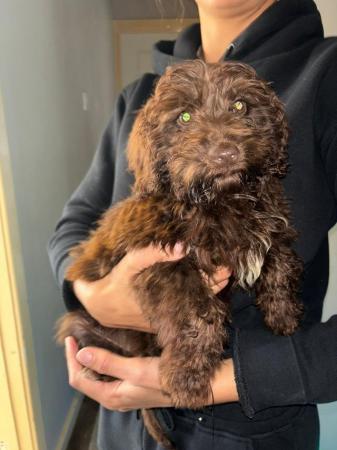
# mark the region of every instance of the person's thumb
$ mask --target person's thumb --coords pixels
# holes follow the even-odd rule
[[[111,352],[105,349],[94,347],[86,347],[77,352],[76,359],[82,365],[100,374],[109,376],[123,380],[127,380],[133,384],[144,385],[144,381],[147,377],[147,373],[151,371],[151,373],[155,372],[156,367],[153,358],[129,357],[125,357]],[[160,388],[159,377],[157,381],[158,386]]]
[[[168,247],[164,249],[160,246],[150,245],[144,248],[140,249],[131,250],[123,259],[126,266],[129,270],[137,272],[159,262],[174,261],[183,258],[186,254],[183,246],[181,243],[177,243],[171,251]]]

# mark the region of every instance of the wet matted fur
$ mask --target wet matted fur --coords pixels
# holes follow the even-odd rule
[[[302,309],[297,297],[298,284],[302,266],[291,247],[297,234],[289,223],[289,209],[280,180],[286,174],[288,129],[283,106],[267,82],[259,79],[252,68],[242,63],[232,62],[209,64],[197,60],[171,66],[159,80],[153,94],[138,114],[131,132],[127,149],[129,166],[136,177],[132,195],[107,211],[87,240],[72,249],[73,261],[65,276],[70,282],[80,278],[90,281],[102,278],[131,250],[152,244],[172,247],[179,241],[189,253],[179,261],[157,263],[134,276],[133,281],[144,314],[154,326],[156,335],[127,330],[103,328],[84,311],[68,313],[58,323],[58,338],[61,342],[67,334],[75,336],[80,346],[97,345],[125,355],[161,355],[160,370],[162,388],[171,398],[176,407],[200,408],[210,399],[210,380],[221,362],[228,338],[225,324],[231,320],[228,302],[213,294],[201,275],[201,270],[211,278],[219,266],[229,266],[233,271],[233,286],[256,290],[256,304],[264,314],[265,322],[275,333],[289,335],[296,330]],[[173,448],[161,431],[151,411],[147,410],[143,414],[149,431],[164,447]]]

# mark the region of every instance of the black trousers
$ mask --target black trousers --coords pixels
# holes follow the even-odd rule
[[[188,415],[172,409],[156,409],[156,415],[163,428],[178,450],[319,450],[319,422],[317,408],[313,405],[293,407],[289,414],[284,414],[279,417],[274,417],[268,421],[256,421],[247,433],[247,427],[244,432],[240,432],[240,424],[226,419],[224,422],[221,418],[213,417],[210,413],[190,412]],[[101,408],[99,420],[98,439],[98,450],[164,450],[149,435],[144,427],[143,422],[137,411],[133,411],[122,413]]]

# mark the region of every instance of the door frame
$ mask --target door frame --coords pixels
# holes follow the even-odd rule
[[[25,282],[23,273],[13,186],[11,175],[9,156],[9,151],[2,96],[0,90],[0,387],[0,402],[2,406],[0,426],[0,448],[18,450],[39,450],[46,449],[45,445],[38,387],[36,381],[36,369],[33,353],[32,336],[30,330],[30,321],[26,303]]]
[[[159,19],[137,20],[112,20],[112,39],[114,51],[114,61],[115,65],[114,70],[114,92],[116,96],[121,91],[122,87],[121,62],[121,38],[123,34],[136,34],[170,32],[174,32],[179,33],[184,28],[194,23],[198,22],[198,18],[186,18],[182,19]]]

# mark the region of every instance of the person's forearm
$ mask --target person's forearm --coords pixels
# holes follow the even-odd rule
[[[214,399],[214,403],[216,404],[232,402],[237,402],[239,399],[234,373],[234,365],[232,359],[228,359],[223,361],[221,365],[217,370],[213,379],[211,383]],[[212,399],[210,399],[210,404],[212,403]]]

